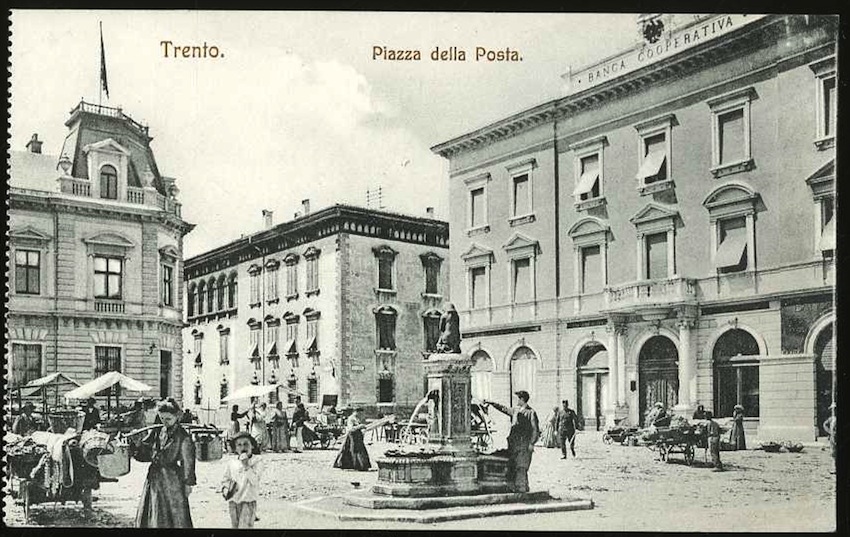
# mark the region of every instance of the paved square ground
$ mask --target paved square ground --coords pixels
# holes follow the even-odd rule
[[[355,490],[351,482],[359,482],[361,490],[370,486],[377,480],[377,471],[357,472],[332,469],[335,450],[313,450],[298,454],[263,454],[266,465],[258,510],[257,528],[360,528],[544,530],[653,531],[831,531],[835,529],[836,483],[827,443],[809,444],[802,453],[768,453],[758,450],[721,453],[727,472],[715,472],[701,465],[704,453],[698,449],[694,467],[685,465],[680,455],[672,455],[669,464],[658,460],[655,453],[646,448],[603,444],[599,432],[580,432],[577,441],[578,458],[561,460],[559,449],[536,448],[530,472],[532,489],[548,489],[552,494],[593,499],[594,510],[556,513],[540,513],[443,522],[430,525],[415,523],[342,522],[295,508],[294,502],[320,497],[337,496]],[[95,516],[91,521],[84,521],[78,507],[45,504],[34,507],[31,525],[131,527],[148,464],[132,462],[132,472],[117,483],[104,483],[96,493]],[[224,469],[223,461],[196,463],[198,481],[190,500],[195,527],[229,527],[226,504],[216,492]],[[6,505],[6,524],[23,525],[22,508]],[[367,447],[373,459],[381,455],[390,444],[374,444]]]

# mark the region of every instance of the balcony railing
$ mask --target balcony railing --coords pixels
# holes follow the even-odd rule
[[[125,305],[123,301],[101,300],[95,300],[94,306],[95,312],[108,313],[125,313]]]
[[[134,187],[128,187],[127,192],[127,202],[135,204],[144,204],[145,200],[144,191],[142,188]]]
[[[91,184],[88,180],[69,177],[62,177],[60,183],[60,191],[63,193],[70,194],[76,196],[91,197]]]
[[[143,125],[124,113],[120,107],[110,107],[101,105],[97,105],[81,101],[71,112],[72,116],[77,111],[83,112],[121,119],[127,122],[131,128],[137,130],[147,136],[149,131],[148,126]]]
[[[642,281],[634,282],[619,286],[605,289],[605,310],[624,310],[673,305],[687,303],[697,303],[697,285],[695,279],[677,277],[663,280]]]

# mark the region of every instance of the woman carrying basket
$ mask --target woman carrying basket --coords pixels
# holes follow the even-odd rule
[[[143,462],[151,461],[136,516],[135,527],[168,528],[193,528],[188,499],[196,482],[195,469],[195,448],[190,436],[178,422],[181,411],[174,398],[169,398],[158,403],[157,412],[163,427],[152,428],[134,449],[134,458]]]

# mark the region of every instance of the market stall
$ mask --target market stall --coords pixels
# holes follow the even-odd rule
[[[119,400],[120,394],[116,392],[115,397],[115,412],[113,412],[112,399],[112,387],[117,385],[126,390],[138,392],[146,392],[152,390],[150,386],[116,371],[111,371],[65,394],[65,400],[85,400],[107,390],[107,420],[100,429],[113,432],[131,430],[135,425],[133,412],[119,412]]]

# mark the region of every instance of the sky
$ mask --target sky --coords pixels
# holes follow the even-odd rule
[[[313,211],[337,203],[366,204],[366,189],[382,188],[385,209],[424,216],[427,206],[435,207],[435,217],[448,220],[448,161],[430,152],[432,146],[562,95],[562,74],[618,52],[638,40],[636,14],[551,14],[137,11],[12,11],[10,117],[12,150],[22,150],[34,132],[44,141],[43,153],[58,155],[67,130],[63,123],[79,100],[98,103],[100,59],[99,24],[102,20],[109,90],[102,104],[121,107],[132,118],[150,127],[152,146],[161,174],[177,178],[184,219],[197,225],[184,241],[186,259],[262,228],[262,209],[274,210],[275,224],[292,218],[306,197]],[[176,45],[216,46],[223,57],[201,58],[165,57],[164,40]],[[518,50],[522,62],[475,62],[474,49],[480,46],[492,50]],[[422,61],[374,60],[374,46],[395,50],[420,50]],[[466,62],[430,61],[433,48],[466,50]]]

